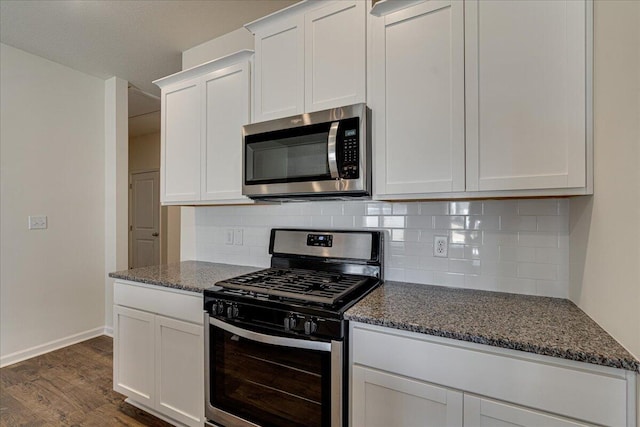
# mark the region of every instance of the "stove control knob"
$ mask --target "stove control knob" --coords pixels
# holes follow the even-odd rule
[[[234,304],[235,305],[229,305],[227,308],[227,318],[232,319],[238,317],[239,311],[239,310],[238,306]]]
[[[294,316],[289,316],[284,318],[284,327],[285,331],[294,330],[297,325],[297,318]]]
[[[212,315],[222,315],[224,312],[224,303],[223,301],[215,300],[212,305],[211,310]]]
[[[312,320],[306,320],[304,324],[304,330],[306,335],[309,335],[316,332],[317,330],[317,323]]]

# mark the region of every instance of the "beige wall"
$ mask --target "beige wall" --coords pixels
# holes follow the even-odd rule
[[[129,140],[129,172],[151,170],[160,168],[160,132],[158,132],[131,138]]]
[[[640,358],[640,1],[595,1],[594,17],[594,196],[571,199],[570,211],[570,298],[634,355]],[[640,409],[640,389],[637,404]]]
[[[1,200],[0,293],[0,364],[6,364],[22,356],[29,355],[87,333],[102,333],[105,318],[105,81],[5,45],[0,44],[0,196]],[[48,230],[27,230],[28,215],[48,215]]]

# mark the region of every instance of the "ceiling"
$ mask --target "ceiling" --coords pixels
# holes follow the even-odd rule
[[[128,81],[143,92],[157,96],[161,93],[151,81],[181,71],[181,52],[190,48],[239,28],[244,24],[295,3],[298,0],[138,0],[134,1],[116,0],[52,0],[44,1],[0,0],[0,38],[1,42],[94,76],[105,79],[116,76]],[[130,90],[130,116],[137,116],[158,109],[158,99],[146,98],[138,91]]]

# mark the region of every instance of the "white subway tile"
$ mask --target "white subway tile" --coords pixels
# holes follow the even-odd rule
[[[375,228],[379,227],[379,217],[377,216],[366,216],[362,217],[355,217],[355,227],[371,228]]]
[[[431,256],[426,255],[420,258],[420,263],[419,261],[418,269],[426,270],[431,271],[444,271],[444,272],[448,271],[449,265],[449,260],[446,258],[438,258]]]
[[[554,248],[558,247],[558,236],[556,233],[530,232],[518,232],[518,246],[541,247],[550,247]]]
[[[371,202],[372,203],[367,203],[366,208],[366,215],[392,215],[392,207],[391,203]]]
[[[464,259],[465,257],[465,245],[457,244],[449,244],[448,253],[449,258],[460,259]]]
[[[385,278],[383,278],[387,281],[405,281],[405,269],[401,268],[386,268],[384,274],[385,274]]]
[[[341,202],[323,202],[321,206],[321,214],[324,215],[343,215],[343,203]]]
[[[537,231],[537,218],[538,217],[534,216],[501,215],[500,218],[500,229],[504,231]]]
[[[477,274],[481,274],[481,264],[480,260],[451,259],[449,259],[449,271],[453,273]]]
[[[344,215],[364,216],[366,213],[366,204],[358,201],[348,202],[344,204],[343,209]]]
[[[387,240],[388,248],[387,252],[389,255],[400,254],[404,255],[406,251],[405,246],[405,242],[399,242],[395,241],[389,242]]]
[[[404,228],[405,226],[405,217],[403,216],[383,216],[382,218],[381,216],[382,221],[381,226],[387,228]]]
[[[481,260],[481,268],[479,274],[488,276],[505,277],[518,277],[517,263],[513,262],[499,261],[487,261]]]
[[[535,255],[533,260],[526,260],[538,263],[552,264],[556,264],[560,265],[567,264],[568,266],[568,251],[558,248],[525,248],[528,249],[534,250]],[[518,248],[521,249],[526,249],[524,248]]]
[[[414,202],[396,202],[392,204],[392,211],[393,215],[420,215],[420,207],[418,203]]]
[[[473,230],[500,230],[500,217],[496,216],[472,215],[466,217],[465,222],[465,228]]]
[[[451,229],[465,229],[465,216],[434,216],[434,228],[442,230]]]
[[[488,200],[483,202],[483,211],[485,215],[501,215],[514,216],[518,214],[518,204],[516,200]]]
[[[429,229],[433,228],[433,216],[421,215],[423,216],[406,216],[406,223],[407,228],[416,229]]]
[[[501,246],[499,249],[499,258],[501,261],[524,262],[536,262],[536,248],[532,247],[522,247]]]
[[[354,217],[352,216],[333,216],[333,227],[338,228],[353,228],[354,226]]]
[[[558,206],[557,199],[531,199],[527,200],[518,200],[518,211],[519,215],[558,215]]]
[[[518,263],[518,277],[521,278],[537,279],[542,280],[557,280],[558,276],[558,266],[549,264],[525,263]]]
[[[568,216],[537,216],[537,230],[544,232],[568,232],[569,228],[569,220]]]
[[[332,226],[332,217],[330,216],[312,216],[311,219],[311,226],[315,228],[331,228]]]
[[[443,286],[454,287],[464,287],[465,278],[464,274],[437,271],[433,273],[433,280],[434,284]]]
[[[562,281],[536,280],[537,295],[550,297],[561,298],[568,298],[568,282]]]
[[[464,259],[479,259],[488,260],[492,259],[497,260],[499,251],[497,247],[484,246],[474,245],[464,245]]]
[[[430,271],[411,269],[405,269],[405,281],[413,283],[424,284],[433,284],[433,273],[434,272]]]
[[[450,243],[469,244],[482,244],[482,232],[476,231],[450,231]]]
[[[423,215],[449,215],[449,204],[446,202],[421,202],[420,205],[420,213]]]
[[[517,246],[518,242],[518,233],[505,231],[482,231],[482,241],[483,245],[496,246]]]
[[[483,215],[483,203],[478,201],[474,201],[472,202],[449,202],[449,213],[452,215]]]
[[[570,200],[565,198],[566,199],[559,199],[558,202],[558,215],[565,216],[569,216],[570,208]]]
[[[407,240],[404,244],[407,254],[426,255],[432,256],[433,252],[433,246],[424,242],[408,242]]]

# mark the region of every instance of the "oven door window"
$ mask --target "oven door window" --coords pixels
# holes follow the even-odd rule
[[[245,179],[247,184],[259,184],[330,180],[331,176],[328,162],[328,139],[330,122],[324,124],[307,126],[290,130],[270,132],[266,134],[248,136],[245,141]]]
[[[330,352],[285,347],[261,343],[246,339],[215,327],[210,327],[211,339],[211,404],[215,407],[265,427],[316,427],[330,426],[331,408],[330,384],[331,362]]]

